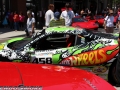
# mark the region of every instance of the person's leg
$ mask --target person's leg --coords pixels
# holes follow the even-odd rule
[[[114,28],[112,27],[109,28],[109,33],[113,33],[114,32]]]
[[[21,22],[19,22],[19,28],[21,28]]]
[[[18,31],[19,29],[19,22],[16,22],[16,25]]]
[[[21,22],[21,28],[23,28],[23,22]]]
[[[20,23],[22,24],[22,30],[24,27],[24,22]]]
[[[10,29],[12,29],[12,22],[10,22]]]
[[[33,33],[31,32],[33,31],[28,31],[29,33],[30,38],[31,37]]]
[[[12,21],[12,29],[14,29],[14,21]]]
[[[29,32],[27,28],[25,31],[26,32],[26,36],[29,37]]]
[[[109,27],[106,27],[105,31],[107,32],[105,33],[109,33],[108,29],[109,31]]]
[[[16,23],[18,22],[14,22],[14,27],[15,31],[17,31],[17,27]]]

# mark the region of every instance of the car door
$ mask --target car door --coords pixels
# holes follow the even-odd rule
[[[118,44],[114,41],[116,40],[110,40],[109,42],[109,39],[98,39],[100,40],[91,41],[81,45],[78,45],[78,47],[74,53],[70,57],[66,58],[60,62],[62,63],[60,64],[64,64],[64,63],[69,61],[71,63],[68,65],[73,66],[89,66],[101,64],[108,62],[108,61],[110,62],[114,61],[111,59],[115,59],[115,58],[118,53],[118,48],[119,50]]]
[[[59,60],[63,58],[65,58],[73,54],[71,53],[73,52],[69,53],[71,49],[72,48],[73,48],[75,41],[75,35],[70,35],[72,36],[72,40],[69,36],[69,34],[65,35],[66,34],[59,34],[61,35],[54,34],[56,35],[51,35],[44,38],[45,39],[39,40],[36,44],[36,46],[37,48],[33,54],[31,54],[31,59],[33,60],[30,60],[34,63],[47,64],[59,64]],[[69,47],[68,45],[69,43]]]

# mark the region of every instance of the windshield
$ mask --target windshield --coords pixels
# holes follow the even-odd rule
[[[103,16],[95,16],[96,19],[103,19],[105,17]]]
[[[32,38],[22,38],[24,39],[13,42],[9,44],[8,43],[8,47],[14,50],[18,50],[22,48],[27,44],[32,41]]]
[[[85,22],[88,21],[83,18],[73,18],[73,20],[72,18],[73,22]]]

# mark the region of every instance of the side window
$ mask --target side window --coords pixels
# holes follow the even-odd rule
[[[85,37],[87,38],[80,36],[82,35],[76,35],[75,41],[75,45],[79,45],[84,44],[93,40],[94,39],[89,38]]]
[[[76,35],[75,41],[75,45],[80,45],[85,43],[85,38],[80,35]]]
[[[54,49],[63,48],[70,47],[75,45],[75,35],[70,35],[66,34],[68,35],[62,34],[52,34],[54,35],[50,35],[43,38],[36,43],[36,50],[43,50]]]

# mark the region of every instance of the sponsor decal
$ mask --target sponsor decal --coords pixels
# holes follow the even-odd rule
[[[5,45],[3,44],[0,45],[0,50],[2,50],[3,49]]]
[[[97,51],[88,52],[81,54],[77,54],[79,55],[69,57],[61,61],[60,64],[74,66],[87,65],[93,65],[102,63],[106,61],[107,59],[106,52],[103,50],[95,50]]]
[[[96,66],[91,70],[95,73],[98,74],[105,73],[107,70],[108,69],[104,66]]]

